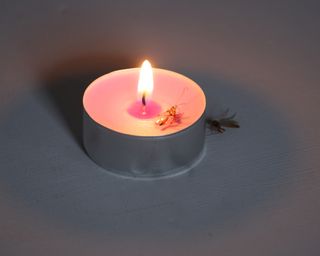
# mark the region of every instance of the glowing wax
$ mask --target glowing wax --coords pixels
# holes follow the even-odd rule
[[[139,68],[131,68],[112,72],[101,77],[92,82],[86,90],[83,99],[84,108],[88,115],[97,123],[104,127],[119,133],[136,136],[163,136],[179,132],[187,128],[196,122],[204,114],[206,102],[204,93],[198,85],[190,79],[180,74],[168,70],[153,68],[154,84],[154,88],[151,99],[146,98],[146,113],[141,113],[142,104],[137,97],[137,86],[139,78]],[[173,123],[164,129],[154,124],[158,117],[173,105],[177,105],[177,110],[181,115],[181,120],[179,124]]]

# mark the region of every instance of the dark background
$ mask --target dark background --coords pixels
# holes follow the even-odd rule
[[[319,59],[320,31],[319,1],[107,1],[0,1],[0,255],[245,255],[320,255],[320,161],[320,118]],[[202,162],[189,173],[170,179],[144,181],[116,178],[97,166],[86,156],[81,145],[81,95],[86,85],[95,78],[112,70],[139,66],[146,57],[156,66],[180,72],[192,78],[202,86],[207,96],[209,112],[216,116],[227,107],[236,112],[242,128],[235,130],[228,130],[225,134],[207,136],[207,152]]]

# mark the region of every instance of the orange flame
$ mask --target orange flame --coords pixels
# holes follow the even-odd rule
[[[153,80],[153,74],[152,67],[149,61],[147,60],[145,60],[142,65],[140,70],[138,86],[138,96],[143,98],[143,100],[144,102],[146,97],[150,98],[152,94],[154,81]]]

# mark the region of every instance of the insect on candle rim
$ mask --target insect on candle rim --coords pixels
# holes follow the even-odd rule
[[[153,72],[152,67],[149,61],[147,60],[145,60],[142,65],[140,71],[139,75],[138,88],[138,95],[141,100],[143,106],[146,106],[146,99],[147,97],[150,98],[152,94],[154,82],[153,79]]]

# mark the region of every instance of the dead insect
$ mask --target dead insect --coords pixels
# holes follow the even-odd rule
[[[236,116],[236,113],[228,117],[227,116],[229,110],[228,110],[222,115],[223,117],[219,119],[207,118],[206,121],[207,124],[209,129],[213,132],[214,131],[218,133],[223,133],[225,130],[225,128],[240,128],[240,127],[239,123],[233,118]]]
[[[172,105],[172,106],[168,108],[165,112],[161,113],[156,120],[155,123],[157,126],[162,127],[162,130],[165,130],[166,128],[175,126],[180,124],[183,113],[178,112],[177,110],[180,105],[186,104],[187,103],[182,103],[180,104]],[[188,88],[186,87],[184,87],[181,92],[179,96],[176,101],[177,102],[179,102],[182,96],[187,92]]]
[[[172,106],[164,112],[159,115],[155,122],[156,125],[163,128],[164,129],[168,128],[170,126],[179,124],[181,121],[182,113],[178,113],[177,110],[178,106],[176,105],[174,105]]]

